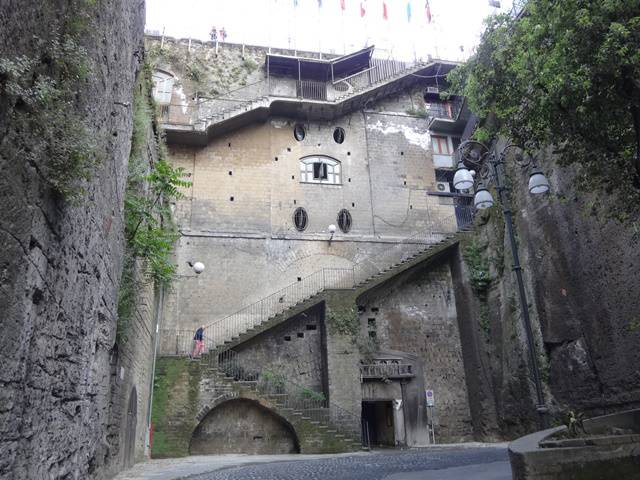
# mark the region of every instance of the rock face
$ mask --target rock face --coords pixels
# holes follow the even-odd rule
[[[86,50],[91,72],[81,83],[71,108],[79,111],[97,145],[98,161],[82,195],[74,204],[64,200],[51,189],[46,177],[47,149],[32,149],[16,126],[15,117],[24,113],[24,101],[6,96],[7,76],[0,76],[0,165],[4,173],[0,178],[0,244],[0,308],[2,312],[0,350],[0,478],[90,478],[103,476],[110,459],[113,439],[106,435],[110,412],[112,374],[110,364],[115,341],[117,297],[123,254],[122,211],[132,126],[131,107],[134,82],[142,54],[144,3],[131,0],[101,1],[8,1],[0,7],[0,50],[2,59],[29,58],[45,70],[50,59],[38,49],[38,43],[51,44],[62,32],[74,30],[74,38]],[[38,131],[30,132],[34,142],[38,140]],[[76,28],[84,22],[86,28]]]
[[[513,207],[529,305],[533,321],[542,379],[546,384],[547,403],[556,411],[571,408],[590,416],[638,407],[640,402],[640,298],[636,293],[640,287],[639,239],[633,228],[595,215],[589,206],[596,200],[615,210],[614,198],[598,197],[576,191],[573,172],[559,168],[548,154],[543,166],[552,184],[553,194],[545,198],[534,197],[527,192],[527,176],[516,167],[507,169],[513,185]],[[457,296],[465,288],[471,307],[462,320],[475,325],[478,348],[474,360],[482,382],[477,388],[481,399],[493,399],[500,432],[508,436],[516,436],[535,428],[534,391],[529,380],[526,343],[520,315],[515,278],[511,271],[512,261],[500,211],[496,209],[480,215],[480,227],[461,248],[462,268],[468,279],[474,260],[464,253],[471,245],[485,261],[486,270],[492,280],[484,293],[474,292],[470,284],[458,285]]]

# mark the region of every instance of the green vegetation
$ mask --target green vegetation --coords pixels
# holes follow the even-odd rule
[[[538,151],[552,145],[561,165],[574,167],[579,186],[585,191],[596,191],[618,196],[622,200],[609,212],[620,221],[637,221],[639,214],[637,205],[640,200],[640,57],[640,4],[637,0],[604,0],[596,3],[583,0],[529,0],[523,15],[516,20],[505,14],[491,17],[476,53],[466,64],[450,72],[451,92],[466,96],[472,110],[483,119],[495,114],[495,126],[476,133],[477,138],[486,140],[496,133],[504,134],[531,151]],[[607,208],[601,201],[597,208]]]
[[[144,282],[151,281],[157,286],[168,286],[174,278],[176,268],[171,259],[174,243],[179,235],[173,223],[169,205],[171,201],[183,197],[178,188],[190,186],[190,182],[184,180],[184,170],[173,168],[165,159],[165,148],[153,124],[154,105],[151,96],[151,67],[146,65],[137,86],[134,98],[134,116],[127,188],[125,196],[124,212],[126,249],[118,303],[118,342],[126,342],[126,327],[135,312],[137,296]],[[154,162],[149,156],[147,147],[149,142],[155,143],[159,158]]]
[[[85,50],[72,35],[59,35],[48,41],[37,39],[37,45],[40,55],[36,57],[23,56],[11,58],[0,58],[0,96],[5,97],[13,108],[9,109],[12,129],[2,147],[1,155],[33,166],[47,184],[66,200],[75,202],[85,193],[83,182],[89,180],[100,159],[95,138],[85,121],[77,103],[78,91],[91,71],[91,63]]]
[[[322,392],[318,392],[307,387],[303,387],[301,391],[301,397],[305,399],[309,399],[318,402],[322,402],[326,401],[326,397],[325,396]]]
[[[333,333],[355,337],[360,333],[360,325],[356,307],[352,305],[346,306],[341,309],[331,309],[329,305],[327,305],[326,317],[327,323]]]
[[[416,116],[422,118],[427,118],[428,114],[427,110],[423,107],[413,108],[413,107],[406,110],[405,109],[405,113],[412,116]]]
[[[478,242],[475,240],[465,246],[462,253],[469,270],[469,281],[474,291],[478,294],[482,294],[486,292],[492,280],[489,270],[489,263],[488,259],[484,257],[482,253],[484,249],[480,246]]]

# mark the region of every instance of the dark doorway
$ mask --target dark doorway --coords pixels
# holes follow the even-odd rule
[[[125,429],[124,454],[125,469],[134,465],[135,461],[135,444],[137,415],[137,393],[135,387],[131,391],[128,404]]]
[[[369,429],[370,441],[372,445],[383,446],[395,446],[395,433],[394,422],[393,401],[366,401],[362,403],[362,415],[364,420],[368,423]]]

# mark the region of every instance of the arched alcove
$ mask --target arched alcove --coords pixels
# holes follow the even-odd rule
[[[189,451],[191,455],[233,453],[258,454],[276,454],[299,453],[299,443],[293,427],[283,418],[254,400],[244,399],[234,399],[225,402],[212,409],[202,420],[193,432],[190,443]]]

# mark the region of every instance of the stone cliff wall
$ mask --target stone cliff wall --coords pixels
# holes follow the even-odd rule
[[[546,385],[547,402],[557,412],[567,409],[582,411],[588,416],[637,407],[640,403],[640,320],[640,298],[636,293],[640,285],[638,246],[640,240],[632,225],[622,225],[612,220],[596,216],[592,206],[597,202],[615,210],[613,199],[577,191],[573,172],[557,166],[548,154],[542,165],[552,184],[552,195],[541,198],[528,194],[526,184],[528,177],[516,167],[507,170],[513,184],[513,205],[529,306],[533,321],[542,378]],[[496,208],[479,215],[477,231],[460,247],[462,276],[469,279],[471,270],[486,270],[492,280],[483,294],[473,290],[473,282],[456,282],[456,298],[468,298],[467,308],[457,310],[467,324],[475,326],[475,331],[463,331],[463,344],[475,339],[475,352],[467,351],[467,360],[474,362],[481,382],[472,387],[480,401],[476,408],[483,408],[490,419],[494,408],[501,434],[514,436],[535,428],[534,393],[528,378],[526,341],[520,316],[515,277],[511,271],[512,259],[505,234],[501,212]],[[490,434],[491,428],[487,425],[484,432]]]
[[[0,361],[3,365],[0,382],[0,478],[90,478],[104,476],[107,467],[113,467],[114,437],[106,434],[112,412],[112,377],[121,373],[112,371],[116,324],[116,305],[123,255],[122,210],[132,127],[131,112],[133,88],[142,55],[144,2],[130,0],[25,2],[10,0],[0,6],[0,56],[7,61],[0,76],[0,200],[2,207],[0,215],[0,309],[3,313],[1,324]],[[89,151],[91,180],[84,182],[70,170],[64,171],[65,162],[76,160],[75,154]],[[60,119],[71,118],[86,126],[86,132],[67,132],[72,136],[60,135],[65,125]],[[73,201],[62,199],[59,192],[67,186],[60,178],[84,189]],[[63,96],[56,96],[67,82],[71,86]],[[81,150],[86,143],[93,147]]]

